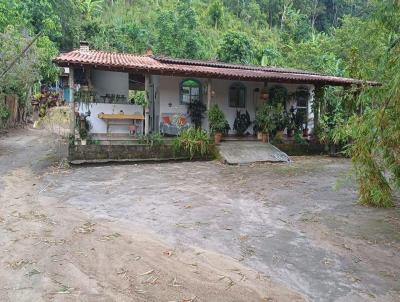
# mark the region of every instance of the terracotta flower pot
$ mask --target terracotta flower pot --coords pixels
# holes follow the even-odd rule
[[[222,133],[215,133],[214,138],[214,142],[216,145],[220,144],[222,136]]]
[[[282,140],[284,136],[284,131],[283,130],[279,130],[278,132],[277,130],[276,137],[277,139]]]
[[[262,140],[262,132],[257,132],[257,138],[258,140]]]
[[[268,143],[269,141],[269,133],[267,133],[263,132],[262,135],[262,142],[264,143]]]

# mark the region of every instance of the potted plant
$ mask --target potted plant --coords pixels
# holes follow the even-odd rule
[[[256,116],[256,122],[257,128],[262,134],[262,142],[266,144],[269,140],[269,132],[274,131],[275,127],[272,116],[273,110],[273,108],[265,104],[257,111]]]
[[[89,136],[89,132],[92,127],[92,126],[91,122],[87,119],[87,116],[84,116],[84,117],[80,119],[79,131],[79,135],[81,140],[81,145],[86,145],[87,143],[87,139]]]
[[[215,144],[220,144],[222,136],[222,132],[223,134],[226,130],[226,126],[227,127],[225,118],[224,114],[217,104],[214,104],[208,112],[208,116],[209,126],[212,134],[214,134],[214,138]]]
[[[244,134],[248,128],[251,124],[251,121],[250,116],[247,110],[246,111],[245,113],[241,113],[238,109],[236,113],[236,119],[235,117],[233,128],[237,133],[240,136],[244,135]]]
[[[279,140],[280,142],[283,138],[283,132],[288,125],[289,121],[289,117],[287,113],[282,104],[278,104],[274,107],[273,116],[273,121],[276,128],[276,134],[275,138]]]
[[[202,120],[204,116],[203,115],[206,110],[206,106],[199,100],[193,100],[188,106],[188,114],[191,120],[191,122],[194,126],[196,128],[201,128]]]

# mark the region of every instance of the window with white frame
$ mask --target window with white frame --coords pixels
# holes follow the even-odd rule
[[[307,127],[308,115],[308,105],[310,94],[309,89],[306,87],[300,87],[296,92],[295,97],[296,95],[296,104],[297,112],[298,112],[302,115],[305,126]]]

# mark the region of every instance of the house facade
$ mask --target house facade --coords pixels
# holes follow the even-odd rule
[[[177,134],[171,125],[177,117],[182,119],[188,126],[191,122],[187,112],[189,103],[199,99],[207,109],[216,103],[222,109],[231,129],[229,133],[234,135],[233,125],[238,111],[242,113],[248,112],[252,121],[254,121],[257,108],[268,102],[272,89],[279,87],[288,93],[284,103],[286,110],[301,110],[305,117],[304,126],[312,131],[318,108],[313,107],[313,98],[315,90],[326,85],[342,86],[361,85],[359,80],[329,76],[298,70],[229,64],[224,63],[156,57],[151,54],[141,56],[129,54],[91,51],[86,44],[81,49],[60,55],[53,61],[60,66],[69,68],[70,101],[73,115],[77,109],[80,114],[87,114],[92,126],[91,132],[95,134],[128,133],[134,129],[136,133],[161,132],[165,134]],[[147,106],[137,105],[141,95],[145,98]],[[202,125],[208,131],[208,122],[205,114]],[[298,91],[306,92],[306,98],[298,98]],[[246,130],[246,134],[253,134],[253,125]]]

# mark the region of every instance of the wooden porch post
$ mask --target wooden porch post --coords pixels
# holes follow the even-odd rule
[[[150,79],[148,74],[146,74],[145,77],[145,92],[146,104],[147,104],[145,108],[145,130],[144,128],[145,135],[149,134],[149,108],[148,104],[149,100],[149,95]]]
[[[212,83],[210,78],[208,78],[207,81],[207,111],[209,111],[211,107],[211,103],[212,87]],[[207,117],[207,124],[208,134],[210,135],[211,130],[209,126],[209,122]]]
[[[211,101],[212,87],[211,79],[209,77],[207,80],[207,110],[210,110],[211,105]]]
[[[70,133],[73,137],[75,140],[75,109],[74,90],[74,69],[75,68],[71,67],[69,69],[69,92],[70,98],[69,102],[70,108]]]
[[[313,112],[314,110],[314,129],[318,129],[320,122],[320,115],[323,114],[323,104],[324,90],[324,86],[318,85],[314,87]]]

